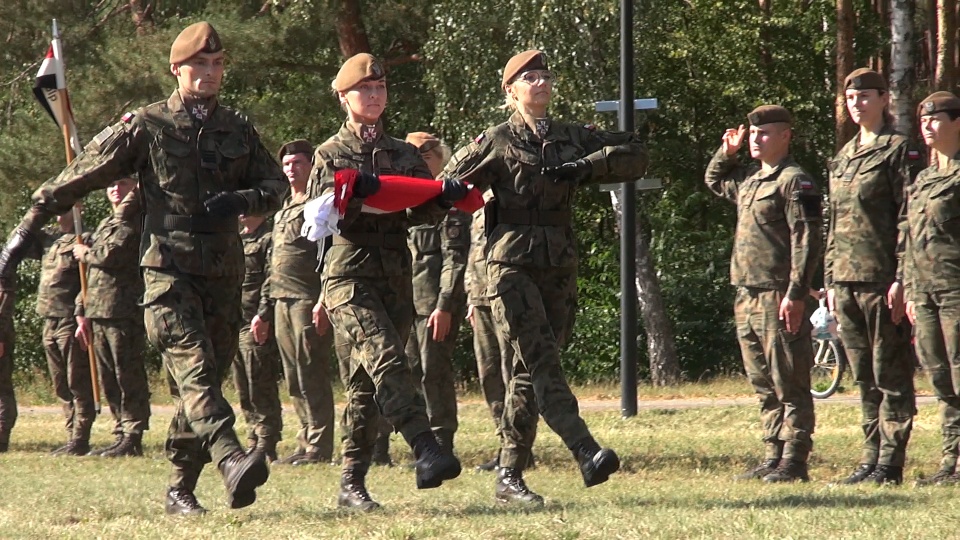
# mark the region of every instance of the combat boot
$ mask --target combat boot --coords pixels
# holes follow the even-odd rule
[[[9,451],[9,442],[0,442],[0,453],[5,453]]]
[[[256,499],[256,488],[264,484],[268,479],[269,471],[264,454],[256,451],[248,453],[238,450],[221,461],[219,466],[228,496],[228,501],[230,508],[242,508],[253,504]]]
[[[115,440],[109,445],[105,447],[92,449],[87,455],[92,456],[98,456],[105,452],[113,449],[117,447],[123,440],[123,433],[119,433],[115,435]]]
[[[257,451],[263,453],[268,463],[273,463],[278,461],[278,457],[276,449],[277,444],[277,440],[270,438],[259,438],[254,446],[249,451]]]
[[[51,455],[56,456],[84,456],[90,452],[90,446],[88,440],[82,439],[71,439],[67,444],[51,452]]]
[[[495,499],[501,503],[518,503],[522,505],[534,507],[541,507],[545,504],[543,497],[528,488],[522,476],[522,471],[518,469],[506,467],[501,467],[498,470],[495,494]]]
[[[606,482],[610,475],[618,471],[620,467],[620,459],[612,449],[603,448],[591,437],[587,437],[574,445],[571,450],[579,465],[585,486],[590,487]]]
[[[142,434],[138,433],[132,433],[128,434],[124,434],[122,441],[115,448],[104,451],[99,455],[102,457],[114,458],[117,457],[139,457],[143,455],[142,442]]]
[[[763,481],[769,483],[780,483],[801,481],[802,482],[808,482],[807,463],[789,459],[781,459],[779,464],[775,470],[763,477]]]
[[[840,484],[847,485],[851,485],[860,483],[866,480],[875,470],[878,467],[874,464],[862,463],[846,478],[840,482]]]
[[[454,453],[454,434],[452,431],[445,429],[439,429],[434,431],[434,435],[440,448],[444,451],[450,453]]]
[[[390,434],[382,434],[377,436],[372,457],[372,463],[376,465],[393,466],[393,463],[389,453],[390,439]]]
[[[866,482],[873,483],[880,485],[888,485],[886,484],[898,485],[902,484],[903,476],[903,467],[881,464],[877,466],[871,474],[867,477]]]
[[[372,499],[365,486],[365,480],[366,470],[360,469],[344,470],[341,477],[341,489],[338,498],[338,507],[357,509],[364,512],[370,512],[380,509],[381,505]]]
[[[291,462],[292,465],[297,466],[322,464],[331,462],[330,457],[322,455],[319,450],[311,449],[305,452],[297,459]]]
[[[306,452],[303,448],[298,448],[295,452],[283,458],[276,461],[276,465],[290,465],[304,456]]]
[[[416,481],[418,489],[426,489],[439,487],[443,481],[453,479],[459,476],[461,472],[461,465],[458,459],[450,452],[443,449],[438,443],[432,431],[425,431],[414,438],[411,445],[416,459],[415,467],[416,471]]]
[[[954,469],[945,468],[940,470],[931,477],[918,479],[915,483],[916,487],[921,487],[937,485],[937,486],[954,485],[960,482],[960,478],[955,474]]]
[[[206,509],[201,506],[192,491],[185,488],[174,488],[172,487],[167,490],[165,510],[168,515],[202,515],[206,513]]]
[[[780,460],[776,458],[771,458],[763,461],[755,467],[734,477],[735,480],[758,480],[763,478],[770,473],[774,472]]]
[[[475,469],[476,471],[485,472],[490,472],[499,470],[499,455],[488,461],[476,466]]]

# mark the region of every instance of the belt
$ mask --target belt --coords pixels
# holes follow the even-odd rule
[[[503,224],[547,226],[564,226],[571,224],[571,212],[568,210],[529,210],[509,209],[497,208],[497,222]]]
[[[199,216],[168,214],[148,214],[145,219],[145,229],[177,231],[201,233],[239,233],[239,222],[237,218],[215,218],[208,216]]]
[[[351,245],[367,247],[381,247],[398,249],[407,247],[407,235],[403,233],[352,233],[348,232],[333,236],[333,245]]]

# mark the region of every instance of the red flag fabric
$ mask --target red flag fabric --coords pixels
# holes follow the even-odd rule
[[[364,211],[376,213],[387,213],[400,211],[418,206],[440,195],[442,191],[442,181],[397,175],[380,175],[380,189],[374,194],[364,200]],[[347,205],[353,194],[354,185],[359,175],[359,171],[352,169],[344,169],[335,172],[335,189],[334,206],[341,215],[345,214]],[[471,185],[466,197],[453,205],[457,208],[471,214],[482,207],[484,203],[481,193]]]

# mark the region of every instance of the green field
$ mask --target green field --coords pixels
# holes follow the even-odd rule
[[[161,407],[145,440],[147,456],[143,459],[53,458],[45,453],[62,442],[61,418],[47,409],[31,411],[25,406],[14,433],[11,453],[0,455],[3,494],[0,498],[0,538],[359,538],[370,539],[471,538],[493,539],[654,538],[955,538],[960,502],[952,488],[917,489],[911,484],[920,474],[933,474],[940,449],[936,405],[922,404],[909,449],[906,486],[898,487],[838,487],[829,483],[845,476],[858,460],[859,410],[855,403],[820,405],[810,484],[769,486],[754,482],[736,483],[730,478],[755,461],[760,448],[756,406],[643,409],[635,419],[620,419],[615,401],[609,411],[590,409],[584,415],[599,440],[620,452],[625,469],[606,484],[585,490],[568,451],[544,424],[536,449],[539,467],[527,474],[528,484],[548,500],[544,510],[528,511],[498,505],[493,499],[493,474],[474,472],[471,467],[491,457],[497,445],[485,407],[472,398],[461,409],[461,431],[456,444],[466,469],[461,477],[436,490],[416,491],[412,471],[402,466],[372,469],[367,482],[374,497],[386,507],[383,512],[361,515],[335,509],[339,472],[337,467],[274,468],[255,505],[237,512],[227,509],[219,476],[211,466],[204,474],[196,495],[211,512],[203,518],[171,518],[162,513],[167,469],[161,448],[170,409]],[[294,419],[288,406],[282,454],[293,448]],[[93,443],[106,445],[111,439],[105,417],[96,423]],[[408,451],[395,434],[392,455],[398,464],[409,461]],[[706,386],[699,395],[726,395],[727,388]],[[602,397],[604,388],[587,388],[582,396]],[[696,397],[697,391],[680,389],[680,397]]]

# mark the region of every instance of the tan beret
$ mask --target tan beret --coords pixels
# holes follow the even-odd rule
[[[756,108],[747,115],[748,120],[750,124],[755,126],[773,123],[792,123],[792,118],[790,112],[784,107],[776,105],[763,105]]]
[[[502,81],[502,87],[504,87],[512,82],[522,72],[536,69],[543,70],[549,70],[546,57],[542,51],[533,49],[520,53],[512,57],[507,63],[504,69]]]
[[[407,135],[406,141],[419,149],[423,153],[428,152],[440,146],[441,141],[432,134],[424,132],[412,132]]]
[[[373,55],[366,53],[360,53],[348,59],[341,67],[332,85],[334,90],[339,91],[346,91],[363,81],[368,79],[373,80],[377,80],[382,79],[385,75],[385,71],[380,62]]]
[[[302,139],[298,139],[286,143],[279,148],[277,155],[277,159],[282,161],[283,156],[295,154],[305,154],[310,160],[313,156],[313,147],[309,141]]]
[[[954,93],[943,91],[939,91],[932,94],[923,100],[918,107],[918,116],[926,116],[935,114],[940,112],[953,111],[960,112],[960,99]]]
[[[886,81],[883,76],[876,72],[867,68],[860,68],[850,73],[845,79],[844,84],[844,89],[850,89],[863,90],[874,89],[882,91],[887,91],[887,86]]]
[[[202,21],[189,26],[181,32],[172,44],[169,59],[169,64],[178,64],[188,60],[200,52],[213,53],[223,50],[222,43],[217,31],[208,22]]]

